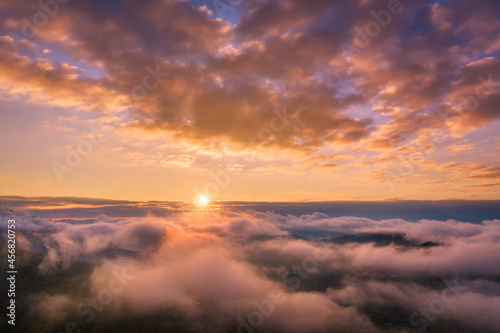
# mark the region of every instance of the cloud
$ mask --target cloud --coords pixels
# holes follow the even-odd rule
[[[215,17],[204,7],[188,1],[120,1],[113,4],[113,9],[99,1],[69,2],[29,39],[22,36],[26,25],[41,8],[38,3],[3,1],[0,8],[10,18],[0,25],[1,82],[0,99],[57,107],[77,112],[89,111],[108,119],[107,126],[119,129],[106,140],[95,160],[116,163],[116,167],[141,166],[196,170],[207,168],[236,168],[255,177],[269,173],[278,158],[286,176],[307,172],[316,178],[311,184],[319,194],[319,174],[328,173],[367,183],[371,193],[390,178],[384,170],[371,170],[385,161],[388,167],[400,170],[399,158],[427,151],[414,146],[417,137],[434,146],[496,123],[499,118],[497,108],[500,89],[498,22],[498,1],[488,0],[478,6],[466,1],[402,1],[396,12],[384,21],[389,1],[318,1],[313,4],[295,0],[263,1],[241,4],[231,22]],[[437,184],[420,181],[443,164],[461,161],[479,142],[471,142],[442,149],[443,158],[430,154],[421,159],[412,177],[394,183],[411,183],[412,198],[421,198],[431,192],[438,198],[453,198],[458,195],[491,199],[496,192],[493,186],[470,186],[467,179],[487,180],[467,170],[455,188],[446,190]],[[81,126],[83,116],[74,117],[74,121],[49,115],[45,121],[46,128],[68,132]],[[457,175],[452,169],[438,175],[443,181],[454,182]],[[494,160],[482,153],[484,168],[498,168]],[[168,145],[147,141],[155,134],[160,142],[168,136]],[[345,45],[357,46],[359,52],[346,54]],[[345,198],[353,197],[350,186],[342,188]],[[203,154],[215,154],[214,161],[203,158]],[[378,26],[377,33],[365,31],[370,26]],[[365,47],[358,47],[362,39],[369,41]],[[499,178],[491,171],[490,179]]]
[[[2,217],[16,219],[16,229],[21,249],[42,252],[44,257],[38,268],[47,277],[64,272],[71,275],[77,262],[90,262],[90,271],[68,285],[79,293],[44,292],[34,290],[32,316],[48,316],[47,309],[43,304],[50,301],[52,318],[77,318],[84,321],[94,316],[131,317],[148,315],[176,308],[185,318],[221,328],[236,328],[243,323],[267,330],[301,332],[325,332],[335,328],[353,331],[379,332],[388,329],[387,323],[377,319],[376,312],[403,327],[414,328],[408,320],[409,316],[439,297],[449,281],[458,281],[462,291],[431,324],[438,329],[453,328],[492,331],[498,328],[494,311],[500,298],[500,290],[496,280],[500,271],[500,262],[497,255],[500,238],[500,221],[493,220],[474,225],[466,222],[427,220],[409,222],[402,219],[376,220],[353,217],[331,218],[321,213],[298,216],[270,213],[217,211],[210,213],[179,212],[167,217],[145,217],[115,220],[102,215],[91,221],[57,222],[23,213],[3,210]],[[106,310],[101,315],[87,302],[93,298]],[[81,310],[75,314],[68,311],[72,304]],[[382,235],[394,235],[390,242],[383,241]],[[477,315],[472,319],[464,314],[468,311]],[[209,314],[210,321],[202,319]]]
[[[486,1],[480,6],[473,6],[462,0],[459,5],[446,2],[401,3],[401,9],[360,54],[346,59],[341,48],[342,42],[349,42],[355,27],[362,29],[373,18],[370,11],[378,12],[387,7],[387,1],[341,3],[324,0],[314,4],[288,0],[275,2],[261,1],[245,5],[237,24],[232,25],[187,2],[174,0],[162,2],[147,1],[136,4],[125,1],[113,10],[121,14],[108,18],[109,9],[98,2],[72,3],[62,7],[46,26],[37,30],[37,38],[63,47],[81,65],[70,65],[51,58],[36,57],[36,40],[28,57],[13,53],[11,35],[4,35],[2,47],[5,58],[4,81],[23,83],[36,102],[42,95],[35,91],[43,86],[53,102],[60,105],[71,103],[93,109],[107,110],[127,100],[133,108],[131,126],[152,130],[164,130],[193,141],[221,138],[242,145],[248,144],[248,137],[267,127],[276,104],[288,105],[292,117],[289,126],[272,136],[272,145],[297,149],[315,149],[327,143],[355,143],[375,133],[391,133],[381,137],[377,135],[369,138],[373,145],[391,147],[426,128],[440,129],[449,126],[479,126],[498,117],[490,106],[495,105],[497,92],[490,92],[477,110],[464,112],[469,124],[457,123],[444,109],[449,98],[454,104],[452,111],[484,84],[476,79],[481,74],[495,78],[498,59],[493,54],[500,46],[495,35],[500,26],[492,14],[498,7],[495,1]],[[391,119],[374,131],[371,118],[361,119],[350,116],[347,110],[356,105],[384,105],[378,112],[388,112]],[[154,89],[149,89],[144,100],[131,100],[131,90],[143,84],[148,68],[159,73],[169,73]],[[23,2],[5,2],[1,7],[15,17],[32,17],[35,7]],[[102,73],[99,78],[87,79],[80,74],[89,66],[94,66]],[[484,50],[489,57],[478,59],[478,50]],[[17,31],[3,26],[4,34]],[[40,48],[41,55],[48,56],[47,48]],[[23,27],[20,18],[15,25],[18,30]],[[489,22],[487,32],[482,32],[485,22]]]

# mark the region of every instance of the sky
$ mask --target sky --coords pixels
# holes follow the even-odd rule
[[[500,3],[496,1],[428,1],[364,0],[342,1],[242,0],[88,1],[48,0],[44,2],[3,0],[0,4],[0,195],[97,197],[127,200],[186,200],[205,194],[209,199],[237,201],[424,200],[452,199],[483,200],[499,199],[500,179],[499,109],[500,97]]]
[[[18,196],[0,196],[0,206],[9,210],[26,212],[30,215],[61,222],[72,220],[88,223],[94,222],[97,217],[107,216],[118,219],[131,218],[141,218],[151,216],[166,218],[177,215],[188,214],[198,215],[199,220],[203,220],[206,215],[232,212],[241,213],[270,212],[287,216],[296,216],[311,215],[318,213],[332,217],[354,216],[360,218],[366,218],[374,220],[401,219],[412,222],[417,222],[423,219],[447,221],[448,220],[480,224],[484,221],[495,220],[500,216],[500,200],[471,201],[459,200],[446,200],[434,201],[430,200],[382,201],[294,202],[274,202],[212,201],[205,204],[187,201],[142,201],[103,199],[71,197],[38,197],[30,198]]]

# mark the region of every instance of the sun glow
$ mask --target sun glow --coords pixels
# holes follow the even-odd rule
[[[198,203],[201,205],[206,205],[209,201],[209,199],[205,196],[201,195],[203,196],[200,196],[198,199]]]

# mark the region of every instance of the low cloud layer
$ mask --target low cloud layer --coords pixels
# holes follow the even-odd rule
[[[500,305],[500,258],[500,220],[493,220],[474,225],[466,222],[426,220],[408,222],[401,219],[379,220],[351,217],[331,218],[321,213],[298,216],[254,212],[202,211],[182,212],[166,217],[115,219],[100,214],[93,222],[83,224],[37,218],[25,213],[2,210],[2,218],[15,218],[19,249],[42,255],[35,271],[44,278],[68,274],[82,277],[69,281],[69,291],[62,292],[53,286],[37,291],[27,291],[30,300],[28,321],[46,317],[53,330],[62,329],[68,320],[93,331],[102,325],[119,325],[121,317],[140,318],[164,313],[164,323],[155,320],[154,328],[176,331],[165,323],[177,312],[179,317],[173,321],[187,332],[328,332],[332,331],[365,332],[422,331],[464,330],[471,332],[493,332],[499,329],[497,318]],[[78,262],[90,266],[86,275],[76,275]]]

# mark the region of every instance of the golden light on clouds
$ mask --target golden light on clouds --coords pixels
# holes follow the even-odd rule
[[[500,0],[350,0],[143,0],[0,0],[0,220],[9,237],[0,237],[0,253],[9,252],[9,266],[17,246],[23,251],[19,277],[18,321],[21,332],[101,331],[146,332],[280,332],[294,333],[414,331],[419,325],[433,332],[500,332],[500,271]],[[459,296],[450,279],[468,286]]]
[[[393,198],[416,199],[494,199],[500,197],[500,162],[498,158],[500,85],[500,25],[497,15],[499,3],[491,0],[464,10],[441,1],[420,4],[391,1],[391,11],[385,1],[353,1],[344,10],[327,0],[314,5],[297,0],[263,1],[224,13],[195,0],[189,5],[184,1],[147,1],[128,6],[116,5],[120,15],[110,17],[107,2],[73,2],[58,6],[56,13],[46,14],[44,8],[22,1],[1,1],[0,10],[8,18],[0,28],[0,136],[5,162],[0,165],[0,195],[66,195],[145,200],[192,200],[203,206],[198,194],[203,193],[211,200],[267,201],[374,200]],[[450,163],[457,163],[461,167],[439,171]],[[47,16],[47,20],[34,22],[31,18]],[[192,187],[201,189],[193,200]],[[428,145],[437,147],[429,153]]]

